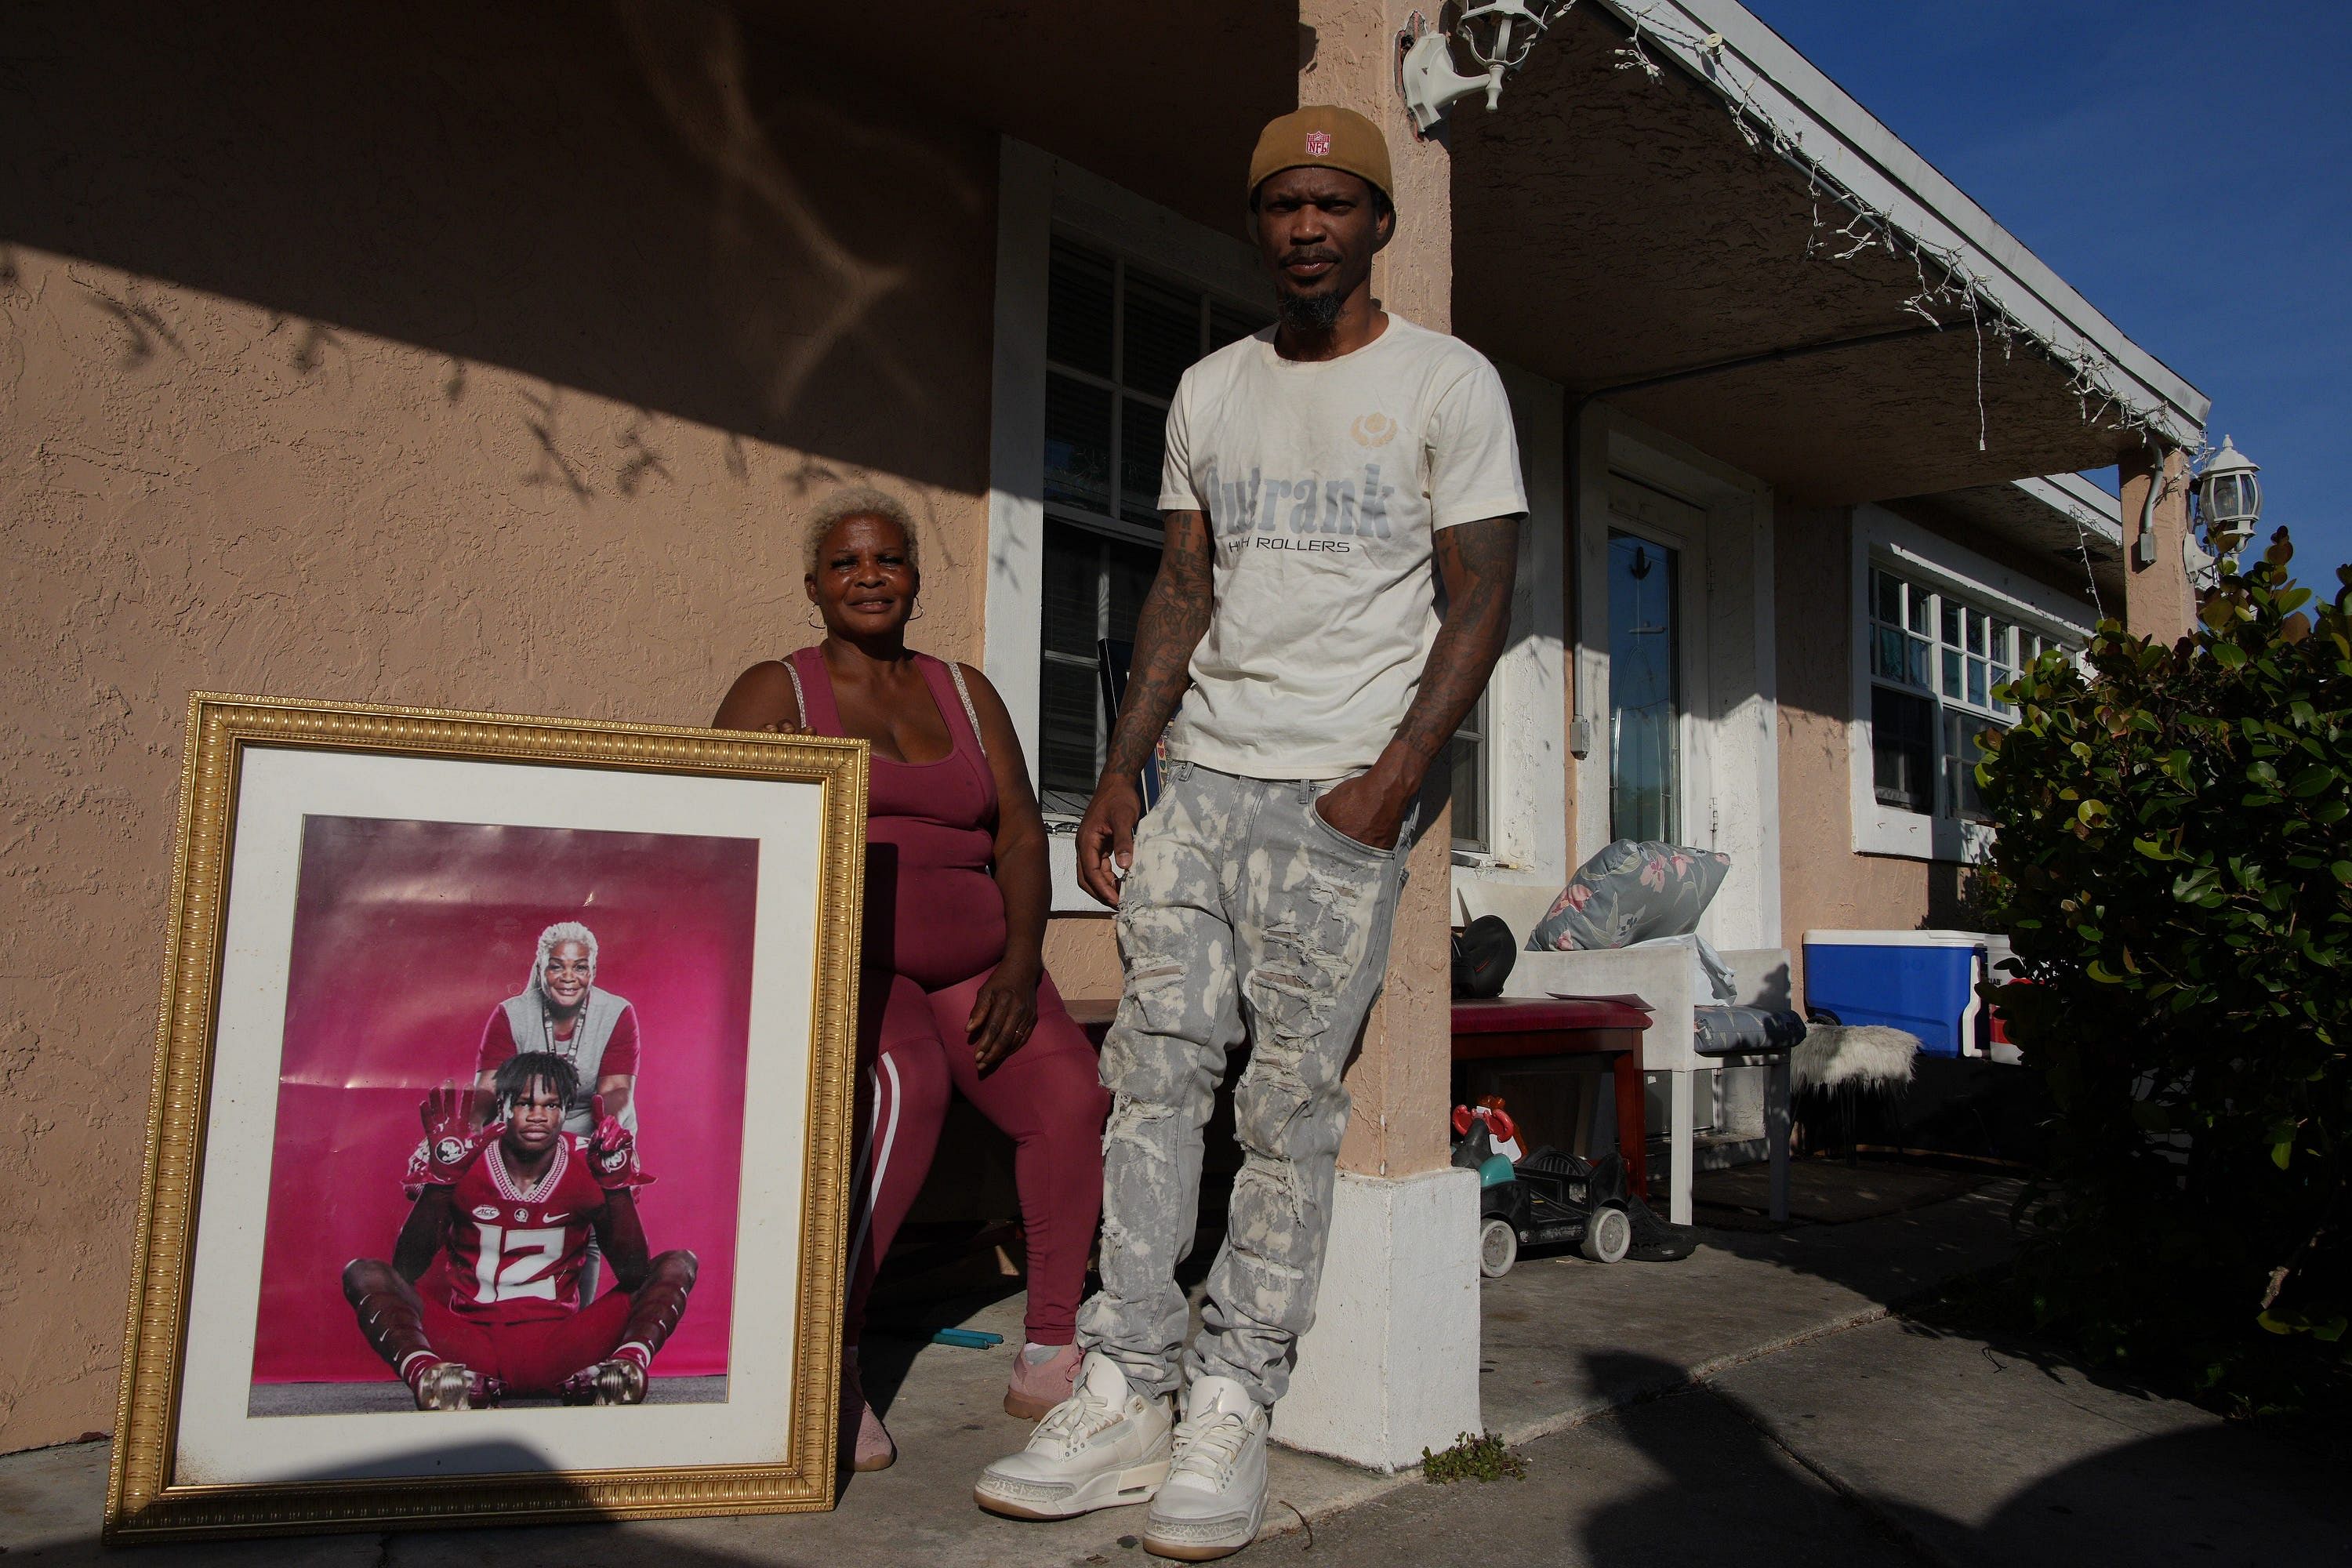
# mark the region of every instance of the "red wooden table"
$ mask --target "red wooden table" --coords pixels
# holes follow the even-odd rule
[[[1456,1061],[1579,1055],[1607,1055],[1616,1099],[1617,1143],[1633,1192],[1647,1196],[1645,1097],[1641,1038],[1651,1019],[1648,1011],[1624,1002],[1595,998],[1498,998],[1454,1001],[1452,1005],[1452,1058]]]

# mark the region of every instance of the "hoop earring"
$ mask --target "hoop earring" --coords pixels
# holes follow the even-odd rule
[[[821,633],[825,631],[826,629],[820,616],[812,616],[803,622],[812,629]]]
[[[915,621],[921,619],[925,612],[919,600],[916,606],[909,616],[908,624],[911,624]]]

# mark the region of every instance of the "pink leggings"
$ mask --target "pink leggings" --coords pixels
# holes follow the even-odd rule
[[[992,971],[929,994],[906,975],[868,972],[861,980],[859,1139],[853,1169],[850,1287],[846,1304],[845,1343],[858,1344],[873,1279],[930,1167],[951,1085],[1015,1142],[1014,1174],[1025,1237],[1027,1280],[1026,1334],[1033,1343],[1057,1345],[1072,1342],[1088,1252],[1100,1214],[1103,1161],[1100,1140],[1108,1105],[1093,1046],[1068,1013],[1049,975],[1041,979],[1032,1037],[983,1077],[975,1068],[966,1026],[975,996]]]

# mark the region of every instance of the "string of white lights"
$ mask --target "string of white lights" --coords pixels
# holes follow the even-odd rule
[[[1639,69],[1654,83],[1664,73],[1643,43],[1645,31],[1675,43],[1708,62],[1701,78],[1717,90],[1742,138],[1752,151],[1766,151],[1805,174],[1812,204],[1807,256],[1831,248],[1822,244],[1821,197],[1824,192],[1850,216],[1831,233],[1850,243],[1828,258],[1842,264],[1876,247],[1913,261],[1917,288],[1901,305],[1934,325],[1945,324],[1938,309],[1965,310],[1975,338],[1979,451],[1989,445],[1990,426],[1984,390],[1985,333],[1991,332],[2008,359],[2020,337],[2065,372],[2084,423],[2137,434],[2149,454],[2158,504],[2190,482],[2190,472],[2213,451],[2200,433],[2193,446],[2179,440],[2159,409],[2141,405],[2115,385],[2105,356],[2079,339],[2070,343],[2040,332],[2002,306],[1988,278],[1969,268],[1961,253],[1906,231],[1888,211],[1876,207],[1806,153],[1803,129],[1784,127],[1753,90],[1759,75],[1735,58],[1719,32],[1703,34],[1660,18],[1654,4],[1625,14],[1632,36],[1617,51],[1619,69]],[[2095,613],[2105,618],[2087,531],[2075,517],[2081,557]],[[2172,472],[2165,460],[2166,448],[2184,448],[2189,460]]]
[[[2161,409],[2137,403],[2114,383],[2106,358],[2086,341],[2039,331],[2002,304],[1992,279],[1970,267],[1964,253],[1906,230],[1889,211],[1874,205],[1806,150],[1804,129],[1783,124],[1756,89],[1763,77],[1733,51],[1721,33],[1702,33],[1660,15],[1655,0],[1650,5],[1616,6],[1631,35],[1615,51],[1615,69],[1640,71],[1652,84],[1663,81],[1665,68],[1645,45],[1645,36],[1681,47],[1686,58],[1703,62],[1696,75],[1723,100],[1737,131],[1752,152],[1768,153],[1805,175],[1811,207],[1805,254],[1844,264],[1875,249],[1913,263],[1916,289],[1899,306],[1937,328],[1965,312],[1975,341],[1975,380],[1979,452],[1990,447],[1990,418],[1985,392],[1986,336],[1990,334],[2009,360],[2020,338],[2065,373],[2084,422],[2137,435],[2151,455],[2158,501],[2168,499],[2213,449],[2199,436],[2192,447],[2175,433]],[[1464,42],[1480,64],[1512,69],[1523,63],[1538,35],[1575,9],[1576,0],[1544,7],[1507,6],[1532,26],[1516,38],[1501,34],[1492,56],[1467,37]],[[2104,616],[2086,528],[2074,518],[2094,609]],[[2177,473],[2168,472],[2167,448],[2187,449],[2189,461]],[[1823,195],[1846,215],[1834,226],[1821,214]],[[1484,9],[1464,13],[1465,25]]]
[[[1945,324],[1937,309],[1966,312],[1976,335],[1979,451],[1989,446],[1989,418],[1983,396],[1984,339],[1988,331],[2000,343],[2005,359],[2021,338],[2065,371],[2085,422],[2138,434],[2156,451],[2184,445],[2158,408],[2141,405],[2115,384],[2104,357],[2091,344],[2037,331],[2001,304],[1990,279],[1970,268],[1961,252],[1906,231],[1890,214],[1862,196],[1806,152],[1803,129],[1784,126],[1754,89],[1762,78],[1735,54],[1720,33],[1702,33],[1660,16],[1653,5],[1623,13],[1632,35],[1617,50],[1617,69],[1638,69],[1652,82],[1663,79],[1664,68],[1644,45],[1645,35],[1679,46],[1707,64],[1700,78],[1724,100],[1736,129],[1752,151],[1768,152],[1805,174],[1812,200],[1812,230],[1806,254],[1824,253],[1834,262],[1848,262],[1875,248],[1913,261],[1918,288],[1901,305],[1936,325]],[[1832,244],[1820,243],[1827,223],[1820,214],[1823,194],[1848,214],[1844,222],[1828,229]],[[1550,18],[1565,15],[1577,1],[1568,0]],[[2193,458],[2206,452],[2200,440]]]
[[[2086,584],[2095,613],[2095,625],[2104,622],[2106,618],[2095,571],[2092,565],[2092,552],[2088,529],[2070,505],[2067,515],[2077,531],[2079,552],[2086,576]]]

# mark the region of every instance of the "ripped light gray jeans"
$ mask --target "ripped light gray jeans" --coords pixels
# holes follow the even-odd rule
[[[1204,1128],[1231,1049],[1247,1037],[1252,1050],[1235,1090],[1235,1135],[1245,1157],[1232,1191],[1226,1240],[1210,1276],[1203,1327],[1183,1355],[1182,1377],[1230,1376],[1270,1406],[1286,1389],[1294,1342],[1311,1325],[1329,1226],[1335,1162],[1350,1104],[1341,1072],[1382,980],[1412,821],[1393,850],[1374,849],[1344,837],[1321,818],[1315,801],[1340,781],[1272,781],[1236,777],[1180,761],[1171,765],[1161,799],[1139,824],[1116,921],[1127,984],[1101,1056],[1101,1080],[1114,1096],[1107,1131],[1099,1291],[1081,1310],[1078,1342],[1115,1358],[1139,1392],[1175,1391],[1189,1308],[1174,1277],[1196,1230]]]

